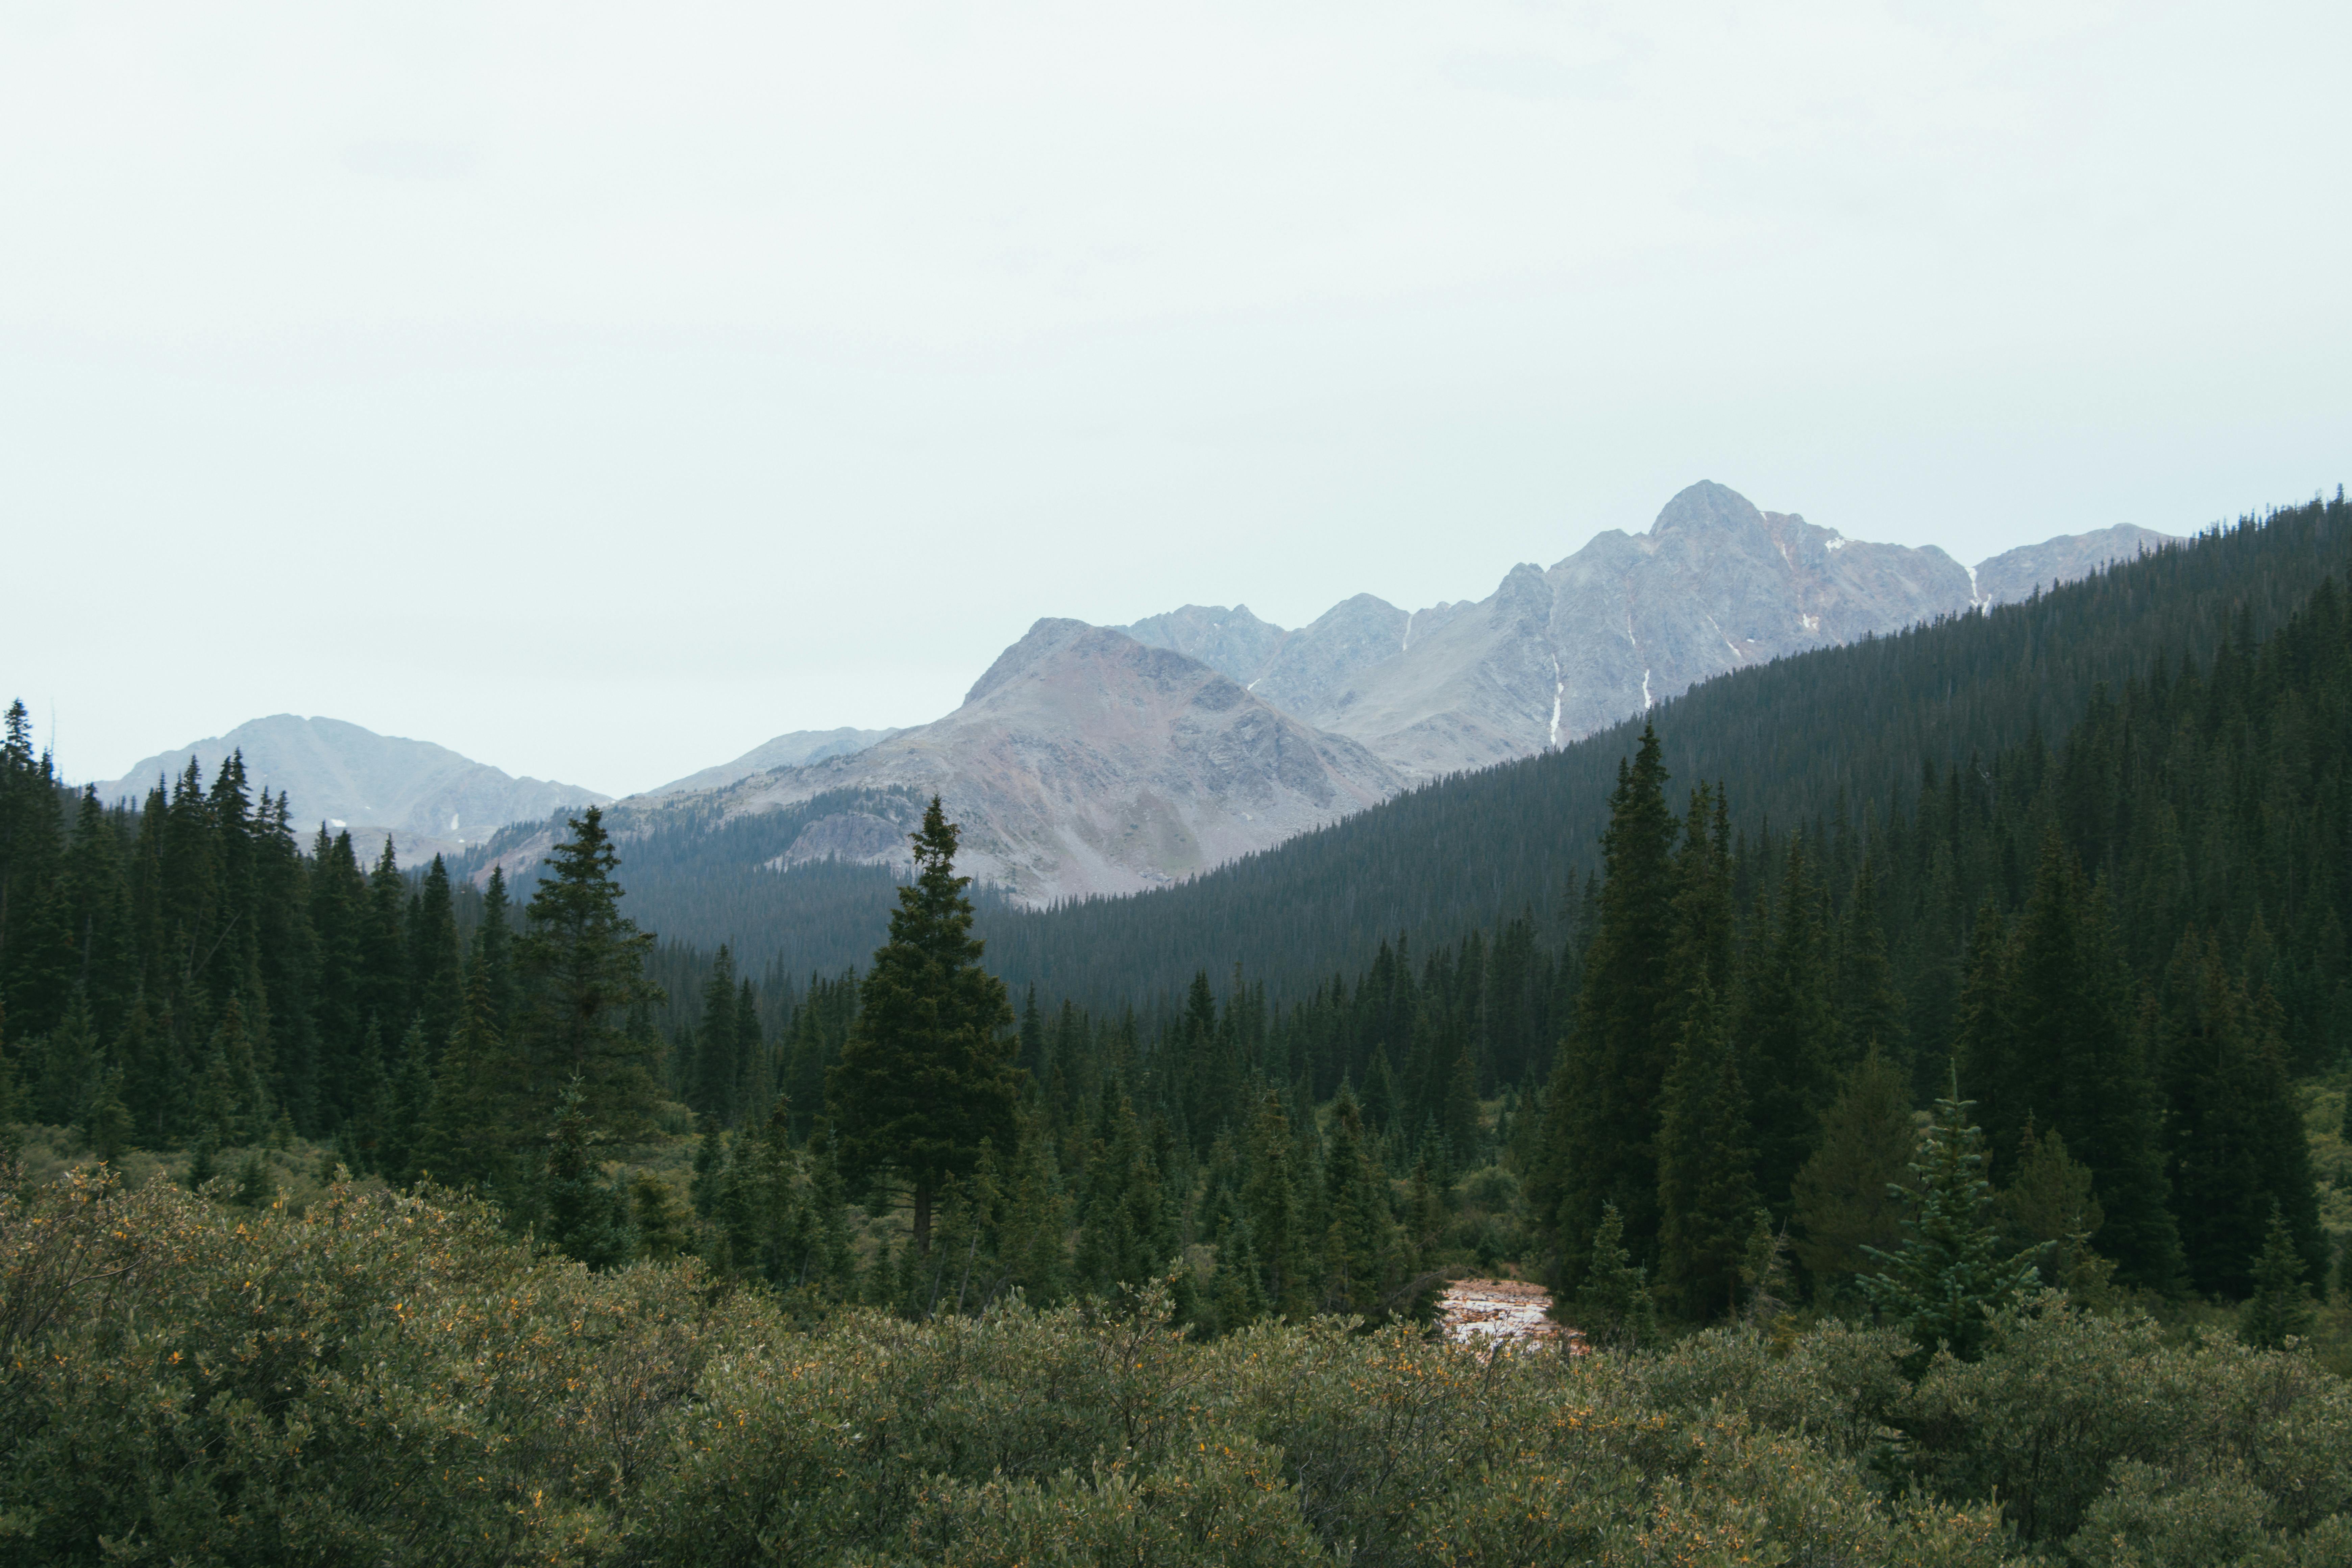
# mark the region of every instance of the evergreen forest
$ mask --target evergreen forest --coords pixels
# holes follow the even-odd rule
[[[1030,912],[971,884],[940,802],[916,803],[911,879],[845,865],[745,875],[799,819],[659,826],[589,808],[509,881],[513,834],[463,861],[403,869],[394,848],[301,826],[232,758],[116,808],[63,784],[16,704],[0,742],[0,1562],[769,1562],[2315,1563],[2352,1555],[2352,514],[2339,491],[2011,605],[1733,674],[1560,752],[1441,783],[1169,891]],[[1433,1321],[1447,1285],[1475,1276],[1544,1286],[1558,1335],[1500,1350],[1453,1343]]]

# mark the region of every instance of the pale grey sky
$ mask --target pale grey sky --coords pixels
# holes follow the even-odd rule
[[[0,686],[56,722],[68,773],[111,777],[143,754],[286,710],[434,740],[504,768],[625,793],[727,758],[781,731],[935,718],[1039,615],[1118,623],[1191,600],[1298,624],[1359,590],[1410,606],[1487,593],[1515,561],[1549,564],[1605,526],[1640,530],[1681,485],[1706,477],[1856,537],[1940,543],[1961,558],[2122,520],[2176,532],[2347,479],[2350,138],[2335,106],[2352,18],[2343,5],[2101,4],[1514,5],[685,4],[0,4],[0,515],[7,521]]]

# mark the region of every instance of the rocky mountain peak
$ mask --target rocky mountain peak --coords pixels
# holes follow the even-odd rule
[[[1652,524],[1649,536],[1654,543],[1677,534],[1713,536],[1741,532],[1764,533],[1765,515],[1744,496],[1717,482],[1703,480],[1685,488],[1667,501]]]
[[[963,703],[967,707],[1070,646],[1091,636],[1118,636],[1082,621],[1062,617],[1039,618],[1021,638],[1005,648],[968,691]]]
[[[1203,663],[1245,686],[1264,676],[1292,633],[1255,616],[1245,605],[1228,607],[1186,605],[1174,611],[1151,616],[1118,629],[1145,646],[1167,648]]]
[[[729,814],[771,809],[839,791],[941,795],[950,815],[965,826],[966,868],[1019,897],[1034,900],[1131,891],[1170,882],[1352,813],[1396,791],[1402,780],[1355,742],[1319,732],[1269,705],[1217,668],[1170,648],[1147,646],[1123,632],[1065,619],[1042,620],[993,663],[958,711],[855,753],[753,778],[719,796]],[[829,833],[870,832],[864,824],[831,824],[829,818],[810,825],[818,843]]]

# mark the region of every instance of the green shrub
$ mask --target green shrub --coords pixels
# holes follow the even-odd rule
[[[1013,1298],[975,1317],[914,1322],[871,1309],[831,1310],[712,1280],[692,1260],[598,1273],[517,1242],[478,1205],[337,1184],[299,1213],[76,1173],[0,1202],[0,1563],[575,1563],[586,1568],[768,1563],[1345,1563],[1354,1567],[1542,1563],[2140,1566],[2202,1563],[2296,1568],[2352,1560],[2352,1392],[2304,1354],[2168,1339],[2146,1318],[2084,1313],[2051,1296],[1993,1322],[1976,1363],[1938,1356],[1915,1388],[1900,1373],[1910,1347],[1897,1333],[1827,1322],[1798,1333],[1713,1331],[1659,1352],[1563,1355],[1545,1347],[1473,1352],[1395,1323],[1369,1333],[1352,1318],[1259,1323],[1196,1345],[1175,1329],[1169,1290],[1035,1311]]]

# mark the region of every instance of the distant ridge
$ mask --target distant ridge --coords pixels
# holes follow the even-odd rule
[[[720,788],[758,773],[803,765],[855,753],[905,731],[899,729],[864,730],[844,727],[827,731],[796,731],[776,736],[730,762],[709,767],[630,798],[640,799]]]
[[[610,796],[575,785],[507,773],[432,742],[386,736],[334,718],[281,714],[247,721],[227,732],[145,758],[121,778],[98,784],[102,800],[139,802],[161,781],[168,788],[194,759],[208,780],[232,752],[242,752],[249,784],[257,793],[265,787],[289,796],[291,819],[306,833],[322,824],[349,831],[373,854],[373,841],[390,834],[402,864],[411,864],[478,842],[507,823],[543,819],[559,810],[610,802]]]

